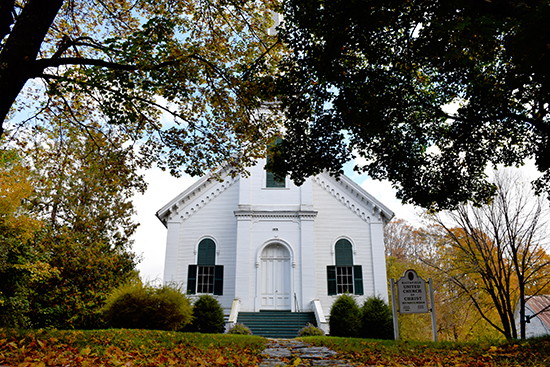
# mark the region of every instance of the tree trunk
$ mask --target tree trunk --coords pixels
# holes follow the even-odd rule
[[[17,18],[10,32],[0,53],[0,90],[2,94],[0,101],[0,138],[3,133],[3,125],[12,106],[28,79],[39,76],[43,70],[36,70],[34,65],[45,37],[58,12],[63,4],[63,0],[29,0]],[[2,5],[0,19],[8,19],[7,11],[11,12],[14,8],[9,9]]]
[[[524,282],[522,278],[520,278],[519,287],[519,307],[520,307],[519,311],[520,327],[520,336],[522,340],[526,339],[526,329],[525,308],[525,287]]]

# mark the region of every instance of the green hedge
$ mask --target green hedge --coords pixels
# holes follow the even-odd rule
[[[193,304],[193,320],[189,329],[191,331],[205,333],[223,333],[225,326],[223,311],[222,307],[216,299],[209,295],[203,295]]]
[[[369,297],[360,309],[353,295],[347,294],[341,294],[331,307],[329,323],[330,331],[330,336],[349,337],[359,337],[373,339],[393,339],[394,335],[393,330],[393,322],[391,309],[384,300],[378,297]]]
[[[117,328],[162,330],[179,330],[192,321],[192,308],[188,299],[178,288],[169,285],[155,286],[144,284],[137,279],[124,284],[111,293],[103,309],[103,316],[108,327]]]

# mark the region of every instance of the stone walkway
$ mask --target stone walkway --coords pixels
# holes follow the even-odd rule
[[[271,339],[266,349],[262,352],[263,360],[259,367],[308,366],[338,366],[343,367],[356,366],[352,363],[344,360],[335,359],[338,353],[326,347],[315,347],[294,339]]]

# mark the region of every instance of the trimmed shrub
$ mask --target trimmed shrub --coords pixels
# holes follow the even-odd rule
[[[227,333],[229,334],[242,335],[253,335],[253,334],[249,328],[243,324],[241,323],[237,323],[230,329],[229,329]]]
[[[329,327],[331,336],[352,337],[359,337],[359,330],[361,322],[360,310],[354,298],[348,294],[341,294],[333,304],[330,311]]]
[[[317,327],[310,323],[309,323],[298,332],[297,337],[314,336],[324,336],[324,334],[323,330]]]
[[[225,325],[223,310],[220,304],[216,299],[209,295],[203,295],[193,304],[193,320],[190,326],[191,331],[203,333],[224,333]]]
[[[170,285],[165,285],[158,287],[148,284],[144,284],[138,279],[134,279],[115,289],[109,296],[102,310],[104,319],[108,327],[117,328],[162,330],[178,330],[191,322],[192,318],[192,309],[189,301],[185,295],[180,289]]]
[[[362,319],[361,326],[361,337],[372,339],[394,339],[393,321],[392,312],[390,308],[383,299],[376,297],[369,297],[365,302],[361,310]]]

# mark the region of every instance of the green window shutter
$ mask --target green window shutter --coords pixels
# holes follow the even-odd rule
[[[223,267],[224,269],[223,265],[217,265],[215,266],[214,279],[214,295],[223,295]]]
[[[328,266],[327,267],[327,281],[328,295],[336,295],[337,293],[336,271],[336,266],[332,266],[330,265]]]
[[[187,294],[195,294],[196,292],[196,281],[197,269],[197,265],[191,265],[191,263],[188,267],[188,271],[187,290]]]
[[[354,294],[357,295],[363,295],[364,293],[363,287],[362,270],[362,266],[360,265],[354,265],[353,267],[354,281]]]
[[[212,239],[204,239],[199,243],[198,250],[198,254],[197,265],[215,265],[216,245]]]
[[[352,246],[350,242],[346,239],[341,239],[336,242],[335,247],[335,258],[337,266],[353,266],[353,259]]]

